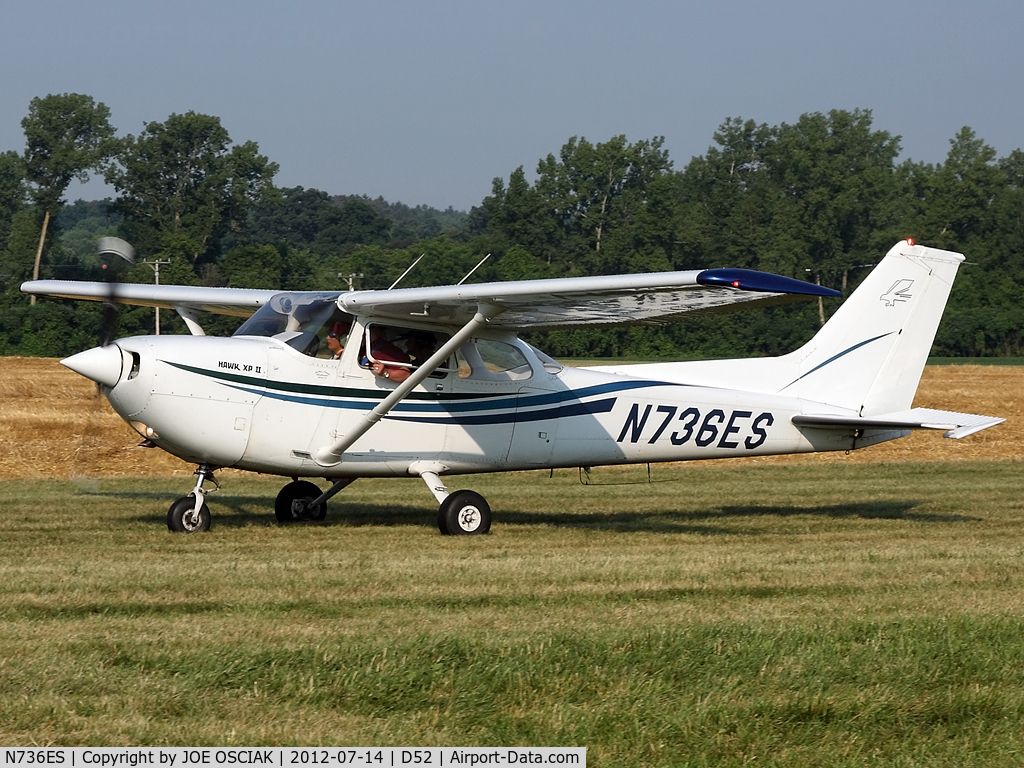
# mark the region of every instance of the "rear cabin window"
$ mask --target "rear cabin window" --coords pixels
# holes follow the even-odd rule
[[[534,373],[526,356],[516,347],[508,343],[487,339],[472,339],[461,347],[456,354],[458,365],[458,374],[460,378],[496,381],[517,381],[529,379]]]

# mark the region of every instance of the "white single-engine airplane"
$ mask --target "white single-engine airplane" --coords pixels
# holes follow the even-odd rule
[[[957,439],[1002,422],[998,418],[910,407],[962,255],[907,242],[898,243],[813,338],[798,350],[780,357],[567,368],[517,337],[523,330],[672,322],[685,316],[839,293],[812,284],[752,270],[720,269],[369,291],[307,292],[45,281],[24,283],[27,294],[175,308],[195,335],[129,337],[69,357],[61,363],[97,383],[116,411],[145,441],[198,466],[194,490],[172,503],[166,519],[171,531],[201,531],[211,525],[204,484],[218,468],[228,467],[292,477],[275,501],[279,521],[323,520],[328,499],[359,477],[420,476],[439,503],[438,526],[444,535],[486,534],[492,521],[488,503],[472,490],[448,491],[441,476],[496,471],[658,462],[857,449],[908,435],[915,428],[938,429]],[[231,338],[204,337],[197,311],[249,317]],[[323,478],[333,484],[327,491],[302,478]]]

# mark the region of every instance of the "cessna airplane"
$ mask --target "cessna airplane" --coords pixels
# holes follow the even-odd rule
[[[194,335],[129,337],[71,356],[61,363],[97,383],[117,413],[143,437],[143,446],[155,446],[198,466],[193,491],[171,504],[166,520],[171,531],[206,531],[211,521],[204,485],[224,466],[293,478],[276,498],[275,515],[281,523],[325,519],[327,500],[358,478],[420,476],[439,503],[438,528],[446,535],[484,534],[491,528],[491,510],[485,498],[470,490],[449,491],[441,477],[452,474],[689,460],[858,449],[908,435],[911,429],[937,429],[957,439],[1004,421],[998,418],[910,407],[962,255],[907,242],[898,243],[813,338],[802,347],[781,357],[567,368],[517,337],[524,330],[673,322],[691,315],[839,293],[816,285],[757,271],[720,269],[367,291],[298,292],[40,280],[23,283],[22,292],[58,298],[109,301],[177,310]],[[206,337],[199,323],[199,311],[249,317],[230,338]],[[325,491],[303,478],[322,478],[333,484]]]

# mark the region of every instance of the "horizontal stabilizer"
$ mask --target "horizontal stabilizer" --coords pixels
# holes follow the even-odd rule
[[[915,408],[910,410],[867,417],[820,414],[796,414],[792,419],[793,425],[825,428],[848,427],[863,429],[932,429],[945,430],[944,437],[955,439],[959,439],[1003,422],[1006,419],[980,415],[922,408]]]

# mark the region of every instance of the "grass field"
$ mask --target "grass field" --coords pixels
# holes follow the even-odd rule
[[[1009,416],[1010,422],[958,443],[930,435],[845,456],[654,466],[649,486],[645,467],[598,469],[587,487],[569,470],[474,477],[451,484],[481,491],[496,509],[493,533],[483,538],[442,538],[434,526],[435,506],[418,481],[359,481],[337,498],[324,525],[278,527],[269,508],[281,481],[225,472],[225,489],[209,498],[215,525],[207,535],[172,536],[162,522],[168,504],[191,486],[191,467],[138,449],[106,407],[50,361],[0,361],[0,544],[0,743],[84,745],[322,744],[587,746],[590,765],[875,765],[1008,766],[1024,764],[1024,506],[1018,425],[1024,368],[929,368],[922,386],[923,404]]]

